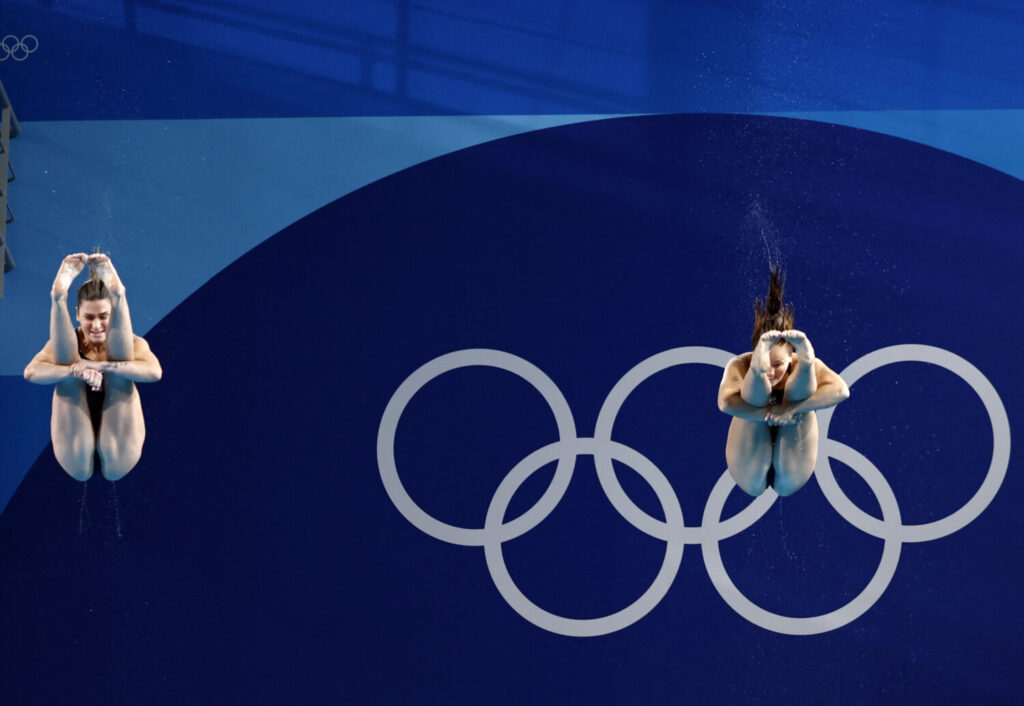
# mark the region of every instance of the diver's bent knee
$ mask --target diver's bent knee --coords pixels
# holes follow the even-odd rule
[[[141,456],[141,447],[138,452],[127,455],[116,455],[112,458],[106,458],[101,455],[101,472],[104,478],[110,481],[115,481],[119,480],[128,474],[137,464]]]
[[[84,482],[88,480],[92,477],[94,471],[91,463],[85,465],[81,464],[65,464],[61,463],[62,467],[70,477],[77,481]]]
[[[101,473],[106,480],[113,482],[120,480],[128,474],[133,469],[135,464],[126,468],[110,468],[104,465],[101,469]]]
[[[730,467],[729,471],[736,485],[747,494],[754,497],[760,496],[767,489],[767,467],[751,474],[741,474],[737,473]]]
[[[807,473],[806,475],[794,476],[780,473],[776,475],[773,485],[774,489],[778,495],[783,497],[791,495],[803,487],[809,479],[811,474]]]
[[[115,481],[119,480],[129,473],[137,464],[141,457],[141,445],[125,454],[125,449],[120,449],[114,453],[110,453],[101,445],[100,453],[101,461],[100,470],[104,478],[110,481]]]
[[[55,448],[55,455],[60,466],[69,476],[78,481],[85,482],[93,475],[94,469],[94,455],[92,447],[85,451],[78,453],[58,452]]]
[[[756,484],[743,484],[737,483],[737,486],[747,494],[752,497],[758,497],[764,493],[767,488],[767,484],[763,482],[760,485]]]

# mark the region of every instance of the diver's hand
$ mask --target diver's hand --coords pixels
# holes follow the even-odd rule
[[[103,374],[95,366],[95,361],[80,361],[71,365],[69,369],[70,374],[75,378],[80,380],[89,385],[92,390],[97,391],[102,390],[103,378]]]
[[[791,426],[801,423],[804,413],[798,412],[792,403],[782,403],[768,408],[765,417],[765,422],[770,426]]]

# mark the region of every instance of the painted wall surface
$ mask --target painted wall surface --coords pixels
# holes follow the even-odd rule
[[[1024,337],[1016,310],[1024,246],[1024,10],[1010,2],[961,7],[922,2],[840,4],[626,2],[190,2],[57,0],[0,3],[0,75],[23,128],[13,143],[8,241],[17,258],[0,307],[0,704],[348,703],[1019,703],[1023,483],[1014,451],[1024,404],[1016,368]],[[135,325],[163,362],[164,380],[141,388],[149,436],[141,463],[123,481],[74,482],[59,468],[49,444],[49,389],[24,382],[20,370],[47,337],[48,287],[62,255],[99,246],[111,254],[127,284]],[[822,439],[814,478],[795,496],[752,500],[733,487],[722,454],[729,421],[714,402],[724,363],[749,347],[752,301],[765,290],[769,258],[785,263],[788,293],[819,357],[851,383],[851,399],[819,417]]]

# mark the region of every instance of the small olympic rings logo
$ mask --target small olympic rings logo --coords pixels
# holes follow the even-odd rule
[[[865,588],[852,601],[826,614],[809,617],[789,617],[767,611],[746,598],[729,578],[719,551],[718,542],[746,530],[763,515],[778,497],[771,488],[727,520],[720,515],[735,484],[726,470],[711,491],[699,526],[686,526],[674,489],[661,471],[638,451],[612,440],[613,425],[623,403],[639,385],[653,375],[674,366],[699,363],[725,368],[733,354],[710,347],[681,347],[659,353],[639,363],[615,384],[599,411],[593,438],[578,438],[570,407],[555,383],[531,363],[510,353],[489,349],[460,350],[433,359],[412,373],[398,388],[384,410],[377,436],[377,459],[384,488],[400,513],[423,533],[452,544],[483,547],[487,567],[498,591],[519,615],[544,630],[570,636],[596,636],[624,629],[647,615],[667,593],[678,572],[685,544],[700,544],[707,573],[720,596],[743,618],[765,629],[790,635],[811,635],[836,630],[861,616],[879,599],[894,576],[903,543],[930,541],[960,530],[981,514],[995,496],[1008,469],[1011,437],[1008,416],[997,392],[985,376],[966,360],[942,349],[923,345],[899,345],[877,350],[855,361],[839,374],[851,386],[868,372],[896,362],[923,362],[940,366],[964,379],[980,398],[991,420],[994,447],[988,470],[976,493],[958,510],[941,519],[918,525],[903,525],[897,500],[881,472],[859,452],[826,436],[835,408],[819,411],[819,452],[815,473],[825,498],[849,524],[884,541],[879,566]],[[505,476],[491,499],[482,528],[464,528],[443,523],[422,510],[407,493],[397,472],[394,449],[397,426],[407,404],[426,383],[447,372],[470,366],[487,366],[511,372],[531,384],[552,408],[559,439],[529,454]],[[637,529],[666,543],[663,563],[653,582],[636,601],[614,614],[592,619],[572,619],[549,613],[526,597],[512,579],[502,554],[502,544],[530,531],[550,514],[566,492],[579,455],[593,455],[600,484],[614,508]],[[834,457],[860,475],[875,495],[881,508],[881,521],[859,509],[841,490],[828,463]],[[632,502],[616,479],[612,460],[626,464],[647,481],[660,501],[665,520],[650,516]],[[505,515],[515,491],[535,472],[557,460],[553,481],[533,507],[506,523]]]
[[[0,62],[5,61],[10,58],[16,61],[24,61],[31,54],[37,50],[39,46],[39,41],[36,36],[30,34],[20,38],[15,35],[10,34],[3,37],[0,41]]]

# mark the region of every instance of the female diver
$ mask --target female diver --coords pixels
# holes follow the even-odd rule
[[[156,381],[162,377],[161,366],[144,339],[133,334],[124,287],[107,255],[78,253],[67,256],[62,263],[51,290],[50,337],[43,349],[33,358],[24,371],[25,380],[38,384],[55,384],[51,420],[51,436],[56,458],[67,473],[76,480],[87,481],[94,472],[94,455],[98,455],[103,476],[112,481],[122,478],[136,465],[140,457],[145,436],[143,413],[135,383]],[[72,325],[67,306],[67,298],[71,283],[88,265],[91,278],[78,290],[76,314],[80,326],[76,330]]]
[[[755,301],[755,321],[752,339],[753,351],[733,358],[726,367],[718,396],[719,409],[732,416],[726,444],[727,466],[736,484],[749,495],[758,496],[770,485],[781,496],[791,495],[809,480],[815,466],[818,441],[817,420],[813,410],[831,407],[848,398],[849,390],[844,381],[815,356],[810,341],[804,333],[793,329],[793,306],[783,302],[784,275],[778,268],[771,268],[769,291],[765,301]]]

